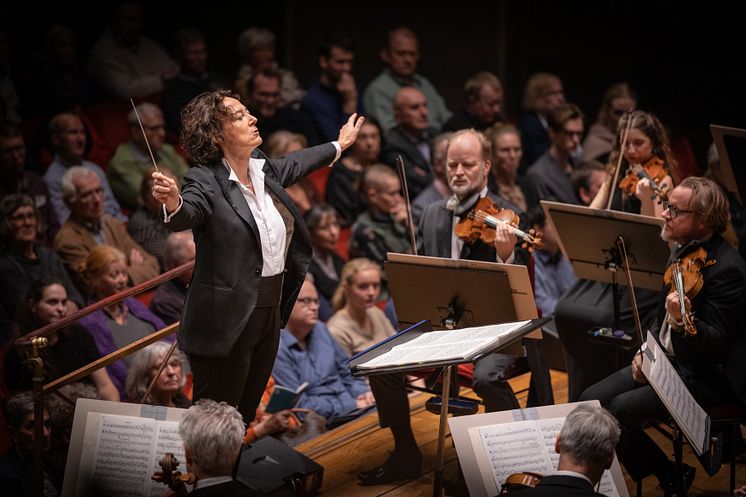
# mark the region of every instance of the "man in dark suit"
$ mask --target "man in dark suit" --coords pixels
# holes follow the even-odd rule
[[[604,497],[594,490],[606,469],[610,468],[614,458],[614,452],[620,436],[620,429],[617,422],[609,412],[600,407],[594,407],[588,404],[581,404],[567,416],[555,443],[555,450],[559,455],[559,461],[556,473],[544,476],[535,488],[515,491],[517,497]]]
[[[497,226],[494,244],[484,243],[481,239],[468,244],[454,235],[454,226],[470,212],[478,200],[486,196],[499,207],[510,209],[521,215],[521,226],[525,228],[527,223],[525,214],[516,206],[488,191],[487,184],[491,163],[491,146],[484,136],[473,129],[456,132],[450,139],[446,155],[446,174],[449,186],[453,193],[451,197],[429,205],[423,212],[419,227],[420,235],[418,239],[420,245],[419,254],[438,257],[518,264],[528,264],[529,256],[525,250],[516,250],[516,236],[504,225]],[[486,410],[490,412],[518,408],[519,404],[507,381],[506,370],[517,360],[513,356],[495,353],[483,358],[474,365],[473,388],[484,400]],[[533,399],[533,390],[529,398],[532,404],[552,404],[550,387],[546,397]],[[536,372],[535,377],[542,376]]]
[[[703,407],[721,404],[746,403],[746,335],[743,331],[743,324],[746,319],[746,263],[721,235],[730,221],[727,197],[713,181],[698,177],[688,177],[673,189],[664,205],[663,217],[665,224],[661,237],[674,245],[670,261],[694,259],[693,253],[702,253],[703,265],[701,271],[702,287],[697,294],[684,298],[684,314],[677,291],[664,289],[661,294],[658,311],[658,326],[651,330],[696,401]],[[642,358],[639,352],[630,365],[588,388],[581,396],[581,400],[597,399],[617,417],[623,429],[619,447],[619,459],[635,481],[655,473],[665,497],[678,495],[677,482],[682,477],[687,486],[693,481],[695,468],[684,465],[683,475],[676,475],[674,464],[661,449],[643,430],[644,423],[651,419],[665,419],[669,414],[641,371]]]
[[[234,407],[208,399],[202,399],[190,407],[179,422],[179,434],[183,441],[186,460],[186,470],[194,475],[197,480],[194,489],[189,495],[196,497],[224,496],[233,497],[258,497],[264,494],[256,490],[251,489],[233,478],[232,472],[240,453],[245,428],[241,415]]]
[[[201,95],[190,102],[182,113],[182,140],[191,163],[202,165],[193,168],[185,175],[181,192],[173,179],[156,172],[153,195],[164,204],[165,220],[174,232],[192,228],[196,246],[194,273],[188,291],[182,316],[179,336],[180,346],[188,355],[194,375],[194,397],[221,400],[237,405],[245,420],[252,420],[272,369],[279,341],[279,331],[289,316],[309,265],[312,253],[309,233],[293,202],[283,189],[314,170],[333,163],[355,140],[363,120],[353,114],[340,131],[338,141],[302,150],[274,160],[261,159],[253,154],[262,141],[256,126],[256,119],[230,91],[219,90]]]
[[[403,161],[409,196],[412,200],[433,181],[434,177],[432,165],[432,152],[430,140],[436,135],[437,129],[429,127],[427,100],[424,94],[419,90],[413,87],[403,87],[396,95],[394,103],[394,115],[397,125],[386,133],[384,141],[385,145],[382,151],[382,162],[396,168],[396,157],[401,154]]]

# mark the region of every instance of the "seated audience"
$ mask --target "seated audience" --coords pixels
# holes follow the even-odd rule
[[[164,166],[180,180],[188,169],[187,163],[176,151],[173,146],[165,142],[166,136],[166,128],[162,111],[156,104],[144,102],[137,105],[137,114],[134,109],[129,112],[127,119],[130,136],[129,140],[119,145],[110,161],[106,172],[111,187],[120,203],[130,209],[138,208],[140,197],[140,188],[145,175],[153,166],[153,158],[159,167]],[[142,124],[142,129],[138,120],[138,113]]]
[[[587,404],[577,406],[567,417],[555,442],[555,450],[559,455],[559,461],[556,473],[544,475],[539,484],[533,488],[512,492],[518,497],[559,497],[563,496],[584,497],[604,497],[594,490],[599,482],[605,470],[610,468],[615,456],[615,449],[620,437],[620,426],[610,413],[601,407],[594,407]]]
[[[444,125],[442,130],[449,132],[472,128],[483,132],[488,128],[506,120],[501,113],[503,100],[503,90],[502,85],[498,77],[492,73],[485,71],[479,71],[467,80],[464,87],[465,104],[462,110],[453,115]]]
[[[45,372],[45,383],[64,376],[99,359],[101,355],[88,331],[79,325],[73,324],[47,336],[48,346],[39,350],[39,355],[43,360]],[[15,326],[14,340],[46,325],[57,322],[68,314],[67,301],[67,294],[61,280],[53,278],[44,278],[33,282],[26,293],[22,308]],[[15,392],[32,389],[32,372],[23,362],[26,358],[26,348],[17,347],[13,342],[4,360],[4,367],[6,384],[10,390]],[[95,371],[82,381],[94,384],[102,400],[120,401],[120,396],[105,368]]]
[[[156,289],[150,304],[150,309],[168,325],[180,320],[188,287],[194,270],[190,270],[177,277],[171,279],[161,285]],[[166,240],[164,251],[165,270],[170,270],[195,260],[196,250],[193,235],[191,230],[171,233]]]
[[[312,281],[312,276],[308,275],[302,286],[285,328],[281,330],[279,347],[272,374],[277,384],[292,389],[297,389],[304,381],[309,383],[297,402],[296,407],[311,409],[327,419],[330,427],[355,418],[367,412],[374,404],[374,398],[364,380],[352,378],[347,361],[348,356],[340,346],[335,342],[325,324],[318,320],[319,298]]]
[[[321,317],[321,321],[327,321],[331,314],[331,301],[335,290],[339,283],[339,278],[345,261],[337,251],[337,246],[340,235],[340,220],[334,208],[326,204],[320,204],[313,207],[305,214],[304,219],[311,236],[311,241],[313,253],[308,272],[313,275],[315,286],[322,299],[320,314],[322,314],[322,310],[326,310],[326,315]]]
[[[158,260],[146,251],[128,235],[122,222],[105,213],[101,184],[98,176],[85,168],[76,166],[67,171],[62,179],[63,194],[66,204],[70,207],[71,215],[62,227],[55,238],[54,247],[65,264],[68,271],[79,288],[86,288],[81,267],[92,248],[102,245],[115,247],[125,254],[126,272],[133,286],[159,275]]]
[[[152,192],[154,184],[152,173],[157,170],[153,167],[149,167],[143,175],[139,189],[138,202],[138,207],[130,216],[127,226],[127,232],[132,238],[137,243],[148,253],[156,257],[161,271],[165,270],[164,254],[166,241],[171,232],[162,221],[162,204],[153,197]],[[175,176],[168,168],[160,167],[160,172],[178,181]]]
[[[328,328],[335,340],[350,357],[395,334],[395,331],[386,315],[376,305],[381,289],[381,269],[375,262],[360,258],[351,260],[344,266],[340,284],[335,293],[333,303],[336,312],[329,321]],[[410,479],[418,477],[421,472],[422,455],[412,432],[409,414],[409,405],[406,390],[406,379],[404,374],[369,375],[370,386],[378,406],[380,427],[391,429],[395,445],[394,451],[383,464],[371,470],[362,472],[357,477],[363,485],[381,484],[400,479]]]
[[[485,134],[492,145],[492,152],[493,162],[488,180],[488,185],[491,191],[508,201],[519,207],[525,212],[538,204],[539,200],[534,185],[527,178],[517,175],[522,160],[523,152],[520,134],[512,124],[500,124],[488,130]]]
[[[137,299],[133,297],[129,297],[119,302],[109,305],[81,319],[79,323],[91,334],[101,355],[107,355],[139,339],[165,327],[164,323]],[[124,254],[116,248],[106,245],[99,245],[92,249],[85,260],[83,271],[92,294],[91,303],[111,296],[127,288],[129,278],[127,274]],[[110,364],[107,369],[121,397],[125,398],[125,385],[127,377],[127,370],[132,360],[131,354]],[[173,334],[169,339],[174,340]]]
[[[308,146],[306,138],[303,135],[286,131],[277,131],[267,139],[265,150],[269,158],[276,158],[284,156],[290,153],[304,149]],[[302,215],[310,208],[319,202],[319,194],[311,181],[305,176],[285,189]]]
[[[144,397],[154,378],[171,347],[171,343],[164,341],[158,341],[133,354],[128,372],[125,388],[127,395],[127,400],[131,402],[172,407],[187,408],[192,402],[184,395],[183,390],[186,383],[186,369],[188,365],[186,355],[176,347],[173,351],[167,363],[163,368],[147,398]]]
[[[0,345],[11,335],[11,324],[17,316],[23,297],[32,282],[45,276],[59,278],[63,283],[69,297],[68,304],[69,312],[76,310],[83,304],[83,299],[68,275],[60,258],[52,249],[37,244],[39,232],[43,231],[43,224],[31,198],[24,194],[11,194],[0,200],[0,242],[6,249],[0,260],[0,274],[4,283],[0,287]]]
[[[259,497],[265,494],[251,489],[233,478],[233,471],[240,453],[245,429],[242,417],[236,408],[222,402],[218,403],[210,399],[200,399],[190,407],[179,422],[179,434],[183,442],[186,461],[186,471],[195,475],[197,481],[189,495],[193,497],[221,496],[242,497]]]
[[[635,110],[637,99],[637,93],[626,83],[617,83],[606,89],[595,123],[590,126],[588,133],[582,144],[582,161],[597,160],[603,163],[607,163],[617,135],[618,122],[624,114]]]
[[[411,203],[411,207],[413,222],[415,226],[419,225],[422,214],[427,206],[433,203],[444,199],[451,196],[451,192],[446,175],[446,155],[449,141],[453,133],[449,132],[445,132],[436,136],[432,142],[432,162],[434,177],[433,182],[418,194]]]
[[[10,497],[30,497],[37,495],[34,491],[34,445],[35,441],[34,422],[35,418],[33,393],[27,391],[18,394],[9,399],[3,410],[12,445],[0,458],[0,495]],[[50,416],[50,410],[45,402],[43,411],[44,417],[43,443],[45,451],[44,464],[44,488],[48,489],[49,495],[60,495],[64,473],[64,462],[56,457],[52,457],[49,452],[51,441]]]
[[[327,181],[325,193],[327,203],[335,208],[341,221],[344,226],[350,226],[365,209],[365,203],[360,193],[360,181],[363,171],[367,166],[379,162],[382,143],[382,134],[379,126],[374,119],[367,117],[359,132],[358,138],[331,170]]]
[[[580,164],[573,172],[571,176],[571,181],[574,192],[584,206],[590,205],[607,177],[607,168],[600,161],[592,160]]]
[[[548,130],[548,115],[559,106],[565,103],[565,97],[562,82],[558,76],[550,73],[534,73],[529,77],[524,90],[522,106],[524,111],[520,118],[518,126],[522,138],[524,155],[521,169],[518,174],[525,173],[526,168],[535,162],[549,148],[550,142]]]

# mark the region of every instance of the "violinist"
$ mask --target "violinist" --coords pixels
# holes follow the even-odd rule
[[[481,133],[471,129],[455,132],[449,142],[446,154],[446,176],[452,195],[448,198],[431,204],[424,209],[419,227],[419,255],[520,264],[526,264],[529,256],[524,250],[516,249],[516,237],[506,225],[499,225],[495,230],[494,244],[488,244],[479,239],[469,244],[455,235],[455,228],[482,198],[490,198],[498,208],[507,208],[520,215],[522,228],[526,226],[525,215],[516,207],[488,190],[487,183],[491,165],[491,145]],[[515,357],[503,354],[491,354],[475,364],[473,382],[473,389],[483,399],[488,412],[517,408],[519,405],[505,377],[505,370],[514,362]]]
[[[555,442],[555,451],[560,455],[557,471],[543,477],[535,487],[518,490],[509,493],[518,497],[596,497],[604,495],[594,491],[606,469],[610,468],[614,458],[614,452],[620,437],[620,428],[616,420],[606,409],[585,404],[581,404],[568,414]]]
[[[726,403],[746,403],[746,335],[741,331],[746,316],[746,264],[736,251],[721,236],[729,220],[728,202],[722,190],[711,180],[698,177],[689,177],[673,190],[664,204],[663,216],[665,223],[661,236],[673,246],[670,263],[679,261],[684,268],[695,256],[703,258],[702,263],[690,265],[701,268],[698,274],[686,274],[687,278],[701,278],[702,284],[697,293],[690,292],[681,300],[677,291],[665,287],[661,294],[657,317],[658,325],[651,329],[660,345],[672,359],[672,363],[697,402],[704,407]],[[619,458],[634,481],[653,473],[657,476],[665,496],[673,496],[676,490],[675,465],[643,430],[643,422],[652,419],[666,419],[667,411],[641,372],[641,356],[638,352],[630,365],[587,389],[581,396],[581,400],[597,399],[616,416],[623,428],[618,453]],[[694,468],[685,465],[683,475],[688,486],[694,478]],[[694,333],[683,330],[684,315],[690,317],[695,328]]]
[[[194,489],[188,496],[195,497],[221,496],[242,497],[257,497],[264,494],[256,490],[251,489],[233,478],[232,474],[234,466],[239,456],[245,429],[242,417],[237,409],[223,402],[218,403],[210,399],[200,399],[186,411],[179,424],[179,434],[183,441],[186,460],[186,471],[193,474],[196,481]],[[177,469],[184,470],[183,466]]]
[[[657,117],[652,114],[638,110],[623,116],[619,121],[617,134],[610,157],[610,173],[590,206],[594,208],[607,208],[610,190],[613,196],[611,208],[660,218],[663,210],[662,202],[673,187],[673,177],[676,171],[676,162],[671,153],[669,135]],[[618,182],[612,187],[611,183],[615,177]]]

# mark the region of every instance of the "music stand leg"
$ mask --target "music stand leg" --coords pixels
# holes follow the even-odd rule
[[[437,450],[437,459],[434,480],[433,493],[433,497],[441,497],[443,488],[445,451],[445,441],[448,413],[452,366],[450,365],[444,368],[443,373],[443,384],[442,397]]]

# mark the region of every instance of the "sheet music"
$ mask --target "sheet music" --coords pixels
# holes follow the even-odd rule
[[[387,352],[356,367],[366,369],[407,364],[416,364],[421,362],[464,359],[483,349],[509,339],[518,330],[531,321],[520,321],[509,323],[449,330],[436,331],[424,333],[408,342],[394,346]]]
[[[493,482],[498,490],[510,474],[529,471],[547,475],[557,470],[560,455],[555,452],[555,442],[564,422],[564,417],[522,421],[486,426],[477,428],[491,469]],[[619,497],[610,472],[606,470],[602,477],[599,492],[609,497]]]
[[[642,370],[651,385],[695,450],[700,455],[704,452],[709,441],[709,418],[693,397],[664,352],[650,332],[648,332],[647,337],[647,350],[644,357]]]
[[[151,477],[156,470],[160,470],[159,461],[166,452],[173,452],[180,464],[178,470],[186,472],[183,444],[178,432],[178,421],[158,421],[147,418],[104,414],[100,416],[91,478],[82,478],[88,483],[78,491],[86,495],[105,495],[115,497],[159,497],[167,488],[164,484],[152,481]],[[88,416],[96,416],[93,412]]]

